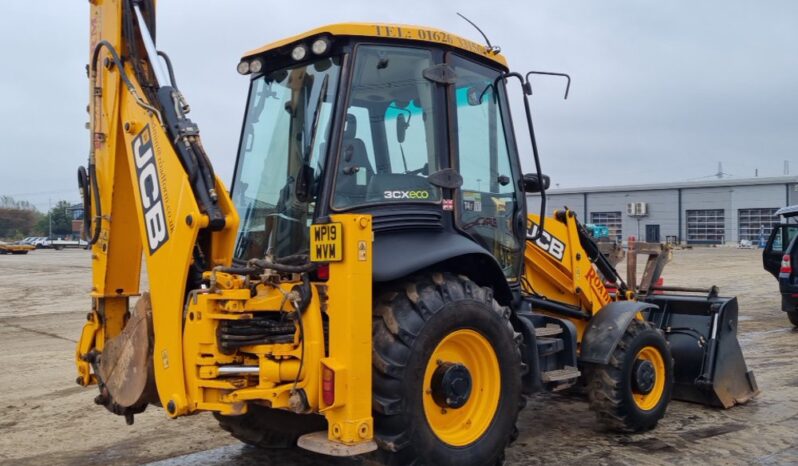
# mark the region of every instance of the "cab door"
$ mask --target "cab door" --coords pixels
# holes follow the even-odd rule
[[[450,127],[452,133],[451,144],[455,149],[456,160],[453,164],[464,180],[458,194],[456,211],[458,227],[495,257],[508,280],[517,279],[520,272],[525,222],[519,221],[520,213],[525,212],[525,200],[520,188],[520,172],[504,88],[497,80],[500,71],[450,53],[446,60],[453,68],[456,78],[450,92],[453,123]]]
[[[763,252],[763,265],[765,270],[772,274],[775,278],[779,278],[779,274],[782,260],[784,255],[795,256],[795,248],[792,243],[798,232],[798,224],[781,224],[774,228],[769,237]]]

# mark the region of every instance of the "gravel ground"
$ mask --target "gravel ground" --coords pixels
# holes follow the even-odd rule
[[[218,429],[211,415],[206,414],[171,420],[154,407],[137,416],[135,425],[127,427],[123,418],[111,415],[91,402],[96,392],[74,385],[73,350],[89,306],[90,256],[85,250],[38,251],[22,256],[0,256],[0,363],[0,464],[137,464],[155,462],[162,465],[210,464],[361,464],[359,459],[329,459],[298,450],[269,455],[241,445]],[[719,285],[722,295],[737,295],[740,303],[739,336],[748,365],[755,372],[762,394],[747,405],[724,411],[675,401],[655,431],[638,435],[620,435],[601,430],[583,399],[559,395],[535,395],[520,416],[520,438],[507,452],[508,465],[535,464],[797,464],[798,452],[794,435],[798,430],[798,365],[791,352],[798,338],[780,308],[776,281],[762,269],[760,251],[723,248],[675,250],[673,262],[665,270],[665,284],[688,286]]]

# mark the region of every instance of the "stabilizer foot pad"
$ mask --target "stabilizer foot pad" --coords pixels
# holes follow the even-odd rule
[[[349,445],[329,440],[327,431],[320,431],[302,435],[298,440],[297,444],[300,448],[317,453],[331,456],[342,457],[348,457],[368,453],[377,449],[377,444],[372,440],[364,441],[353,445]]]

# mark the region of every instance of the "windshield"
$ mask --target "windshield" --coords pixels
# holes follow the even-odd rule
[[[440,189],[427,182],[427,176],[438,170],[438,154],[434,137],[442,130],[437,127],[437,116],[433,98],[435,84],[423,77],[423,72],[434,64],[431,51],[407,47],[366,45],[357,49],[345,126],[335,180],[333,208],[339,210],[366,204],[406,202],[439,202]]]
[[[338,86],[341,59],[333,57],[291,68],[269,72],[252,81],[240,148],[233,184],[233,200],[242,219],[235,250],[236,259],[245,260],[271,254],[282,257],[307,251],[309,226],[312,221],[317,191],[320,184],[330,128],[332,110]]]

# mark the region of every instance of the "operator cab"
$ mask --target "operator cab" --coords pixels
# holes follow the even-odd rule
[[[279,258],[308,252],[310,224],[326,221],[332,213],[360,212],[372,214],[378,258],[380,239],[395,234],[415,234],[421,245],[439,244],[454,248],[465,237],[495,259],[505,278],[513,279],[520,274],[526,223],[524,188],[503,80],[498,79],[507,69],[503,56],[483,46],[440,31],[413,27],[357,24],[328,26],[247,53],[239,65],[239,72],[250,76],[251,85],[231,194],[242,220],[234,255],[240,262],[270,254]],[[393,263],[401,263],[413,250],[399,251]],[[379,274],[375,263],[375,277],[390,278],[390,274]]]

